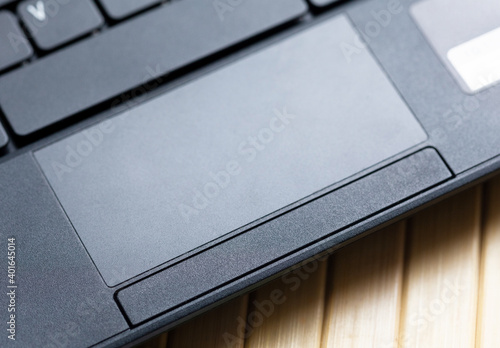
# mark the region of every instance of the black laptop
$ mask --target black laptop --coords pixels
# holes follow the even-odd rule
[[[500,168],[500,8],[499,0],[309,0],[5,0],[0,0],[0,250],[3,294],[1,347],[117,347],[138,343],[310,260],[335,251],[344,245],[441,198],[495,174]]]

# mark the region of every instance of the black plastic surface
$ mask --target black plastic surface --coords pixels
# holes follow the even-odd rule
[[[436,147],[455,173],[460,173],[500,154],[500,90],[500,84],[473,95],[466,94],[449,71],[443,64],[409,12],[410,7],[415,1],[402,1],[398,11],[389,15],[387,25],[378,24],[376,15],[388,10],[388,3],[384,0],[356,3],[348,14],[367,41],[369,46],[429,135],[430,143]],[[353,46],[355,41],[351,40],[348,44]]]
[[[119,333],[129,328],[112,297],[112,292],[105,286],[68,220],[31,155],[27,154],[0,165],[0,251],[2,255],[0,262],[3,276],[0,282],[2,286],[3,332],[0,338],[0,347],[88,347]],[[8,259],[8,238],[15,238],[15,260]],[[13,284],[8,276],[7,267],[10,261],[15,261],[16,269]],[[12,326],[7,323],[11,314],[15,315],[14,322],[15,341],[7,337],[13,333],[6,330]],[[14,301],[14,311],[7,311],[12,297]],[[11,291],[15,291],[13,296],[5,295]],[[10,285],[17,288],[6,288]]]
[[[15,133],[21,136],[28,135],[150,81],[149,89],[158,84],[157,79],[164,75],[298,17],[307,9],[303,0],[259,0],[245,1],[234,11],[221,19],[210,0],[183,0],[172,2],[121,24],[97,36],[68,47],[30,65],[14,71],[0,78],[0,106]]]
[[[286,214],[279,219],[264,224],[213,249],[207,251],[118,292],[117,298],[131,323],[135,325],[178,306],[187,301],[268,263],[273,261],[317,240],[323,238],[339,229],[364,218],[450,178],[451,174],[436,152],[431,149],[426,149],[334,192]],[[258,243],[259,247],[248,249],[249,244]],[[320,209],[325,206],[329,206],[327,210]]]
[[[478,38],[498,28],[500,21],[500,2],[496,0],[462,0],[458,2],[454,0],[433,0],[416,2],[409,8],[412,16],[419,28],[443,63],[461,86],[466,93],[474,93],[467,81],[471,84],[470,77],[465,81],[459,72],[455,68],[449,55],[454,48]],[[482,72],[477,75],[480,70],[476,70],[477,83],[483,80],[493,83],[499,79],[488,67],[488,59],[495,48],[496,44],[491,44],[492,52],[478,52],[474,55],[469,52],[468,57],[462,55],[464,61],[467,60],[471,66],[482,66]]]
[[[108,15],[115,20],[119,20],[131,15],[135,13],[159,3],[163,0],[99,0]]]
[[[0,6],[3,6],[10,3],[14,1],[15,0],[0,0]]]
[[[113,286],[203,245],[311,195],[425,141],[427,136],[367,50],[348,64],[338,46],[356,34],[346,17],[336,17],[331,20],[135,108],[102,124],[38,151],[35,155],[75,228],[108,285]]]
[[[13,14],[7,11],[0,11],[0,71],[13,65],[19,63],[28,58],[33,54],[33,50],[27,39],[21,29],[16,19]]]
[[[18,8],[18,12],[25,26],[38,47],[44,50],[50,50],[84,35],[89,33],[102,25],[104,21],[93,0],[64,0],[60,5],[49,0],[27,0],[19,3]]]

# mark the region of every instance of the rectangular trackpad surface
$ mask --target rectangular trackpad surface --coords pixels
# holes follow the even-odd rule
[[[348,59],[342,54],[341,42],[351,42],[356,32],[345,16],[339,16],[316,26],[113,118],[106,122],[37,151],[35,155],[76,230],[107,284],[115,285],[306,197],[425,140],[425,133],[368,51],[364,50]]]

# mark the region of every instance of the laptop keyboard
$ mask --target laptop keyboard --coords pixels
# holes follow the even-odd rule
[[[0,149],[5,147],[7,134],[14,139],[17,147],[27,144],[92,114],[95,106],[105,110],[125,101],[123,95],[143,94],[164,81],[163,77],[207,58],[219,58],[231,48],[240,47],[251,39],[302,18],[308,11],[306,0],[254,0],[250,1],[208,0],[174,0],[165,2],[160,0],[36,0],[18,1],[0,0]],[[317,5],[325,5],[327,1],[320,1]]]

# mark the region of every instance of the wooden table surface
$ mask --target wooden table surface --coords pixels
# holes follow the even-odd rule
[[[141,348],[220,347],[248,348],[275,347],[371,347],[378,348],[407,347],[442,348],[477,347],[500,348],[500,177],[485,184],[472,188],[348,246],[324,261],[314,263],[285,277],[280,278],[249,294],[236,299],[140,346]]]

